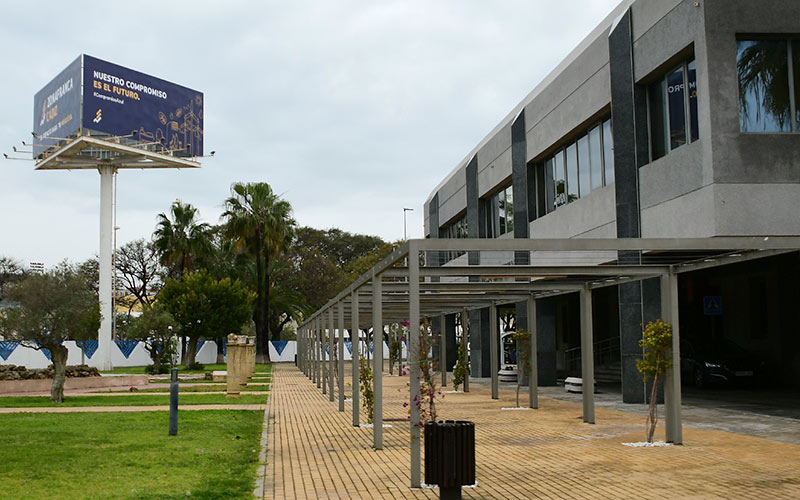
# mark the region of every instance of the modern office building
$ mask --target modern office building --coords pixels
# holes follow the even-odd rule
[[[626,0],[609,15],[434,188],[425,204],[425,236],[432,238],[636,238],[800,235],[800,3],[796,0]],[[727,379],[768,379],[771,385],[795,385],[800,378],[800,325],[793,313],[800,302],[800,254],[792,253],[680,275],[679,281],[682,349],[685,375],[699,385]],[[602,367],[620,374],[624,402],[643,402],[645,392],[634,363],[640,356],[641,325],[659,316],[658,280],[610,287],[594,295],[595,351],[609,354]],[[542,300],[537,310],[540,385],[552,384],[574,370],[569,351],[579,346],[578,301],[576,294]],[[473,376],[489,376],[488,310],[477,310],[470,313],[471,364]],[[641,254],[619,254],[619,262],[639,262]],[[525,325],[524,308],[517,308],[517,324]],[[475,258],[453,254],[443,260]],[[454,328],[454,318],[446,318],[446,329]]]

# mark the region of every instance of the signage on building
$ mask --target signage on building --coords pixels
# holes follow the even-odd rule
[[[722,296],[704,296],[703,303],[704,315],[722,315]]]
[[[151,143],[159,150],[168,150],[179,156],[201,156],[203,152],[203,96],[201,92],[86,55],[78,58],[42,89],[34,98],[34,157],[57,145],[58,141],[80,134],[124,136],[134,141]]]

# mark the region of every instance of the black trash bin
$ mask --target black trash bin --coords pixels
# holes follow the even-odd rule
[[[461,499],[461,485],[475,485],[475,438],[474,423],[467,421],[442,421],[444,422],[426,423],[424,427],[425,451],[425,483],[439,485],[441,499]]]

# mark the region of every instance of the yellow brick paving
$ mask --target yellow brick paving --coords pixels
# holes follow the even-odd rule
[[[440,418],[470,420],[476,423],[477,488],[464,488],[464,498],[500,500],[538,498],[566,499],[651,498],[693,498],[744,499],[800,498],[800,446],[720,431],[684,428],[684,446],[657,448],[631,448],[621,443],[642,441],[644,433],[642,416],[607,408],[596,408],[596,425],[583,424],[580,404],[540,397],[539,410],[511,411],[500,410],[514,406],[513,391],[501,391],[499,402],[491,400],[487,388],[474,383],[469,394],[447,394],[440,406]],[[372,428],[352,428],[351,403],[347,402],[344,414],[293,365],[275,364],[273,373],[264,499],[326,499],[347,498],[386,499],[438,498],[438,489],[410,489],[408,423],[393,420],[407,416],[401,402],[407,397],[406,378],[384,376],[384,416],[393,427],[384,429],[384,450],[372,450]],[[663,439],[663,428],[655,436]]]

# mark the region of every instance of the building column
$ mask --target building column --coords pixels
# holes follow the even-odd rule
[[[461,316],[462,336],[466,336],[468,342],[470,338],[470,328],[471,328],[469,316],[467,309],[462,309]],[[469,390],[469,383],[471,367],[469,361],[467,364],[467,372],[464,379],[464,387],[463,391],[468,394]]]
[[[445,335],[446,365],[446,371],[453,371],[457,358],[457,353],[458,345],[456,339],[456,314],[451,314],[446,316],[445,317],[445,324],[444,331]]]
[[[594,385],[593,333],[592,314],[592,296],[591,289],[584,287],[580,292],[580,315],[581,337],[581,349],[583,416],[583,422],[592,424],[595,424]]]
[[[529,346],[530,344],[529,357],[530,370],[529,375],[529,407],[534,409],[538,408],[538,371],[537,360],[538,356],[537,341],[537,325],[535,320],[528,321],[528,330],[530,334]],[[527,318],[536,318],[536,300],[531,296],[527,301]]]
[[[98,349],[95,357],[98,369],[104,371],[111,370],[113,366],[112,361],[112,326],[115,313],[112,308],[112,295],[113,271],[112,267],[113,239],[113,179],[115,171],[114,166],[99,166],[101,186],[100,209],[99,265],[99,298],[101,318],[100,328],[98,332]]]
[[[537,365],[539,385],[546,386],[553,386],[557,385],[557,368],[556,363],[557,353],[556,330],[556,297],[537,300],[535,323],[537,330]]]
[[[675,444],[683,444],[682,435],[682,411],[681,406],[682,402],[681,385],[680,360],[679,304],[678,291],[678,277],[673,273],[661,276],[661,292],[662,316],[663,320],[672,326],[672,366],[667,372],[664,386],[665,400],[665,413],[666,441]]]

